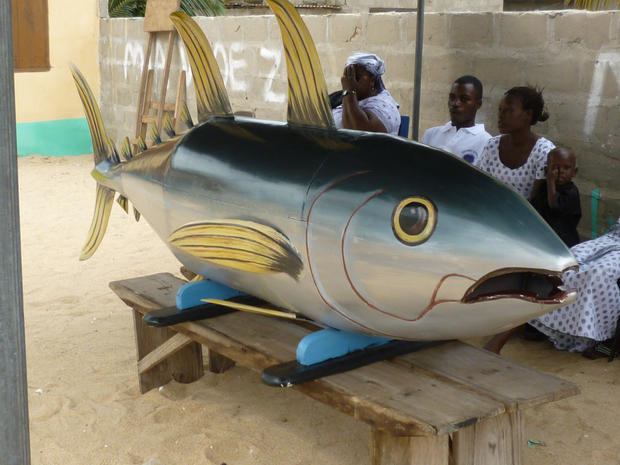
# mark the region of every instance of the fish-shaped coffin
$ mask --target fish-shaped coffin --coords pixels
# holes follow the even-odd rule
[[[172,18],[188,50],[199,103],[199,125],[188,122],[189,131],[163,142],[156,131],[157,145],[146,150],[144,141],[137,141],[143,152],[120,160],[106,136],[94,96],[77,70],[73,74],[85,107],[93,140],[96,166],[92,174],[98,183],[97,205],[82,258],[91,257],[102,239],[116,191],[122,198],[119,204],[127,210],[129,200],[189,270],[336,328],[401,339],[424,340],[459,338],[493,334],[517,325],[572,301],[576,291],[562,289],[561,272],[577,265],[573,255],[524,198],[504,184],[450,154],[396,136],[335,129],[327,105],[326,91],[315,48],[299,15],[286,0],[266,0],[275,11],[283,31],[289,77],[289,124],[234,117],[214,57],[201,29],[183,14],[175,13]]]

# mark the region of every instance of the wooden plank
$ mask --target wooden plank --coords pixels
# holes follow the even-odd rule
[[[175,40],[176,38],[176,31],[170,31],[168,34],[168,40],[166,56],[160,88],[158,105],[157,116],[157,127],[161,132],[164,113],[164,108],[167,90],[170,69]]]
[[[148,311],[159,308],[172,306],[176,304],[176,292],[180,286],[187,282],[168,273],[160,273],[143,277],[110,282],[109,286],[127,305],[140,307],[143,311]]]
[[[440,434],[453,431],[461,427],[502,413],[504,409],[503,404],[469,390],[465,390],[451,381],[442,380],[418,369],[400,366],[390,362],[381,362],[372,365],[295,387],[300,391],[337,409],[375,426],[398,435]],[[261,371],[268,366],[295,358],[296,344],[311,330],[281,320],[251,314],[234,313],[199,322],[189,322],[171,327],[176,331],[183,333],[220,354],[256,371]],[[154,308],[173,305],[175,289],[184,282],[167,274],[162,274],[109,284],[127,304]]]
[[[149,370],[167,358],[192,342],[192,339],[185,335],[180,333],[177,333],[169,339],[168,339],[144,357],[138,361],[138,372],[143,373]]]
[[[148,0],[146,6],[144,24],[144,32],[174,31],[174,27],[168,16],[175,11],[179,10],[181,0]]]
[[[472,425],[453,433],[452,446],[452,465],[522,465],[523,461],[522,450],[525,439],[523,417],[520,411],[507,413]]]
[[[169,369],[172,379],[180,383],[190,383],[199,379],[203,376],[204,372],[202,352],[202,348],[200,343],[192,342],[170,356],[167,361]]]
[[[456,341],[437,347],[431,351],[422,351],[397,358],[398,363],[424,369],[469,387],[503,403],[508,410],[528,408],[575,395],[581,392],[576,384],[530,368],[487,351]]]
[[[181,122],[181,114],[183,105],[186,101],[186,71],[182,70],[179,74],[177,85],[177,91],[176,98],[173,110],[173,115],[174,129],[177,134],[181,132]]]
[[[448,465],[449,461],[449,444],[447,435],[435,436],[420,436],[404,437],[394,436],[384,431],[373,429],[371,432],[371,440],[370,450],[371,452],[371,465]]]
[[[142,314],[134,309],[132,312],[133,316],[137,356],[137,360],[141,360],[151,351],[171,337],[171,331],[165,328],[153,328],[148,326],[142,319]],[[146,373],[138,373],[138,382],[141,394],[168,383],[172,378],[170,371],[169,372],[167,361],[164,361]]]
[[[353,371],[331,376],[315,382],[298,385],[295,389],[359,419],[399,435],[448,433],[468,424],[503,413],[505,407],[500,403],[461,387],[449,381],[443,381],[421,371],[387,362],[379,362]],[[258,315],[234,313],[209,320],[185,323],[174,327],[177,331],[184,332],[194,339],[244,366],[259,372],[271,365],[294,359],[297,344],[302,337],[309,334],[309,330],[282,320],[272,319]]]

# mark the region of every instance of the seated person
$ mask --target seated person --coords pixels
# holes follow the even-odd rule
[[[385,72],[385,64],[377,55],[364,53],[355,53],[347,59],[341,80],[342,88],[342,101],[332,111],[335,122],[337,128],[353,129],[374,132],[382,132],[397,135],[400,124],[400,116],[398,105],[384,86],[381,77]]]
[[[505,93],[499,105],[498,116],[498,128],[502,135],[492,137],[488,142],[483,151],[478,164],[479,168],[507,184],[529,201],[532,196],[545,181],[545,169],[548,154],[555,146],[551,141],[533,132],[530,128],[539,121],[546,121],[550,115],[544,110],[544,101],[541,90],[528,86],[512,87]]]
[[[425,131],[421,141],[423,143],[451,153],[468,162],[476,165],[485,146],[491,136],[485,129],[484,124],[475,122],[476,114],[482,103],[483,90],[482,83],[474,76],[465,75],[454,81],[448,99],[448,107],[451,121],[442,126],[432,127]]]
[[[584,352],[596,345],[598,341],[603,341],[613,337],[620,312],[620,290],[618,283],[620,276],[620,217],[615,225],[606,235],[581,243],[571,248],[579,264],[579,271],[566,271],[562,277],[567,288],[577,288],[578,294],[576,301],[533,320],[529,323],[547,336],[557,349],[575,352]]]
[[[564,242],[569,248],[580,242],[577,227],[581,217],[581,209],[579,191],[571,179],[577,174],[576,158],[572,148],[555,148],[549,152],[547,161],[546,180],[534,194],[531,202],[533,206]]]

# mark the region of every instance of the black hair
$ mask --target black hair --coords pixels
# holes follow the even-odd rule
[[[470,75],[464,75],[455,80],[453,84],[460,84],[458,85],[467,84],[472,84],[477,93],[479,98],[482,99],[483,95],[483,86],[480,80],[474,76]]]
[[[542,94],[543,90],[532,86],[519,86],[517,87],[513,87],[504,94],[505,97],[511,96],[520,100],[524,110],[532,110],[532,119],[529,125],[535,125],[538,121],[545,122],[549,117],[549,113],[544,109],[545,103]]]

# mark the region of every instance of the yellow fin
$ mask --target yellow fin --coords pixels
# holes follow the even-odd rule
[[[169,138],[173,138],[176,134],[175,129],[174,131],[174,126],[170,113],[166,112],[163,121],[163,127],[164,131],[168,136]]]
[[[151,127],[149,135],[154,145],[159,145],[162,141],[159,129],[155,123]]]
[[[183,226],[172,233],[167,240],[170,244],[193,256],[229,268],[254,273],[272,273],[285,272],[296,280],[303,267],[303,263],[286,236],[269,226],[251,221],[228,219],[191,223]]]
[[[142,135],[140,135],[137,140],[137,144],[138,148],[141,152],[145,151],[148,148],[146,143]]]
[[[74,80],[81,100],[83,105],[91,136],[93,147],[94,160],[96,165],[109,156],[108,150],[109,142],[103,123],[102,117],[96,100],[89,86],[81,73],[71,62],[70,66],[72,74]]]
[[[107,226],[115,192],[113,190],[97,184],[95,209],[93,217],[86,242],[83,247],[80,256],[80,260],[85,260],[91,257],[95,252],[104,236]]]
[[[335,127],[325,81],[319,57],[313,40],[305,24],[294,6],[286,0],[265,0],[275,14],[279,24],[286,57],[289,93],[287,119],[288,123],[326,128],[331,128]]]
[[[282,311],[255,306],[233,302],[232,301],[216,299],[200,299],[204,302],[211,303],[242,311],[264,315],[296,320],[301,319],[306,320],[302,318],[299,318],[296,314]]]
[[[181,109],[181,113],[180,116],[182,120],[188,129],[189,129],[193,128],[194,124],[188,107],[186,102],[183,102],[183,105]]]
[[[232,115],[232,108],[229,101],[227,92],[216,60],[208,40],[196,22],[185,13],[177,11],[171,14],[170,18],[183,41],[191,67],[197,100],[198,118],[201,123],[211,115],[226,116]]]
[[[123,144],[121,149],[121,153],[122,157],[126,160],[130,160],[133,156],[130,139],[126,136],[123,141]]]
[[[117,202],[124,211],[128,214],[128,199],[122,195],[119,195],[118,199],[117,197]]]

